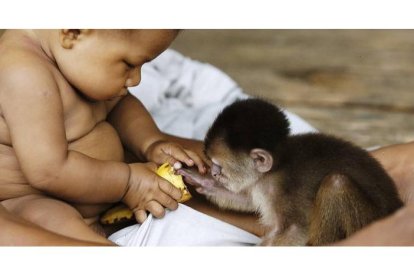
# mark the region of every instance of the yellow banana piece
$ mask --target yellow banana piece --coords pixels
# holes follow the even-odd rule
[[[101,216],[100,221],[101,223],[105,225],[121,223],[127,221],[132,220],[134,216],[132,211],[125,205],[125,204],[121,203],[117,205],[108,210]]]
[[[183,196],[177,201],[181,203],[188,200],[192,197],[184,183],[181,175],[174,174],[174,169],[167,163],[165,163],[159,167],[156,172],[157,174],[168,181],[172,184],[177,188],[181,190]],[[125,221],[133,219],[133,213],[126,205],[121,203],[110,209],[104,213],[101,217],[100,222],[107,225],[110,224],[114,224]]]
[[[181,175],[178,175],[174,174],[174,169],[168,164],[170,163],[165,163],[159,167],[156,172],[157,174],[171,183],[177,188],[181,190],[182,194],[182,197],[177,201],[181,203],[191,199],[191,195],[188,190],[184,183]]]

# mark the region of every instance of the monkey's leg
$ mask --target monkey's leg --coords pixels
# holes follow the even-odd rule
[[[359,190],[357,185],[348,177],[342,174],[330,174],[323,179],[315,199],[315,203],[310,217],[309,236],[309,240],[308,245],[322,245],[329,244],[347,237],[375,219],[375,211],[368,198]]]
[[[281,231],[276,230],[278,229],[273,229],[273,231],[269,231],[262,239],[261,246],[303,246],[307,244],[308,238],[306,229],[302,227],[297,224],[293,224]]]

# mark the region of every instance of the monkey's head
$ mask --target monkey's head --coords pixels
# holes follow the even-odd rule
[[[288,122],[284,114],[279,108],[272,104],[263,100],[257,99],[247,99],[238,101],[226,107],[218,116],[210,128],[207,134],[204,142],[206,155],[212,162],[211,173],[214,178],[225,187],[230,190],[237,193],[250,187],[256,183],[262,176],[270,171],[277,169],[279,156],[279,152],[290,131]]]

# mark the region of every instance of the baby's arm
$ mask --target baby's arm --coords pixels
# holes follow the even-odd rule
[[[155,164],[127,164],[122,162],[102,161],[89,157],[81,153],[69,150],[64,125],[64,117],[61,98],[58,88],[50,71],[34,63],[33,67],[21,66],[14,70],[9,68],[6,72],[0,72],[0,107],[9,129],[11,140],[22,171],[30,185],[49,194],[74,203],[108,203],[122,201],[135,211],[138,221],[145,214],[144,210],[148,210],[158,218],[164,215],[164,206],[170,209],[174,209],[178,207],[177,201],[181,196],[180,190],[174,187],[167,181],[157,176],[155,172],[156,168]]]
[[[64,125],[64,116],[61,98],[57,85],[51,72],[36,60],[29,66],[27,61],[23,64],[12,65],[0,72],[0,103],[2,112],[8,126],[13,148],[19,161],[21,169],[27,180],[34,187],[51,194],[70,201],[82,203],[94,203],[115,202],[121,199],[126,191],[130,170],[128,165],[120,162],[100,161],[75,151],[69,151]]]
[[[180,140],[173,141],[170,136],[163,133],[159,130],[151,116],[139,100],[129,94],[117,104],[112,111],[108,119],[118,132],[124,145],[142,160],[155,162],[159,164],[168,162],[173,166],[176,160],[182,162],[189,166],[196,165],[201,173],[206,171],[205,167],[200,155],[197,154],[190,150],[183,148],[183,144],[176,142]]]

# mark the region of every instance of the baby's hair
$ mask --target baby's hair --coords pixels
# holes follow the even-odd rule
[[[140,31],[140,29],[98,29],[98,30],[100,33],[113,36],[114,35],[119,35],[123,37],[125,37],[130,36],[133,32],[138,31]],[[182,30],[176,29],[171,29],[171,31],[174,31],[178,33]]]
[[[124,36],[122,37],[129,36],[135,31],[137,31],[137,29],[98,29],[97,32],[103,35],[114,36],[114,35],[119,36]]]

